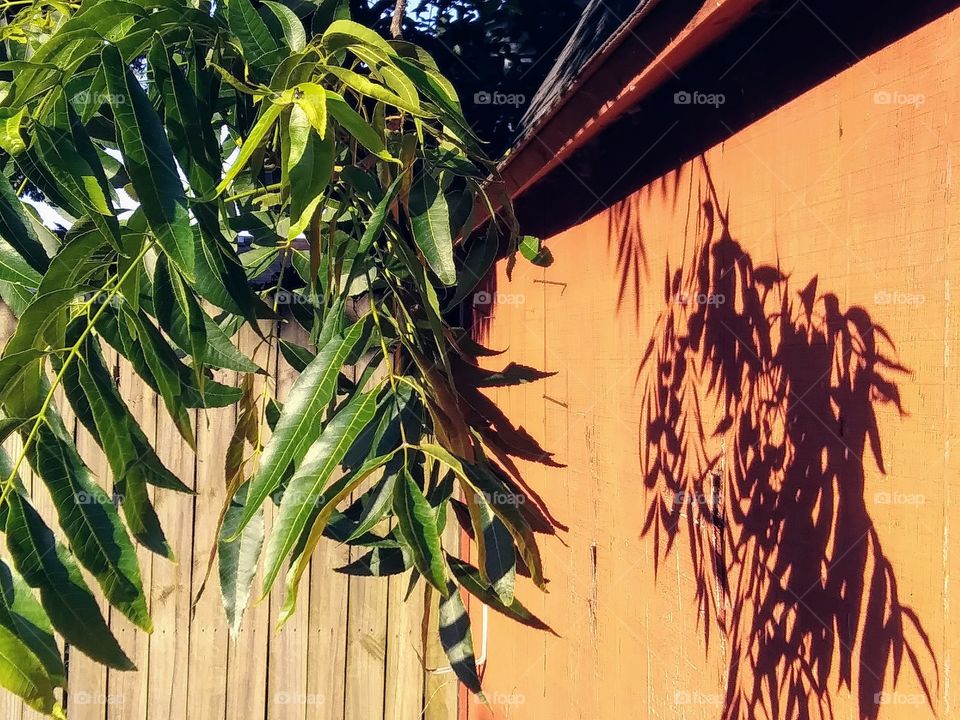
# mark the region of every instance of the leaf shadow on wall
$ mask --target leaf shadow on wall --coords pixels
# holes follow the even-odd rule
[[[665,266],[662,308],[638,371],[637,384],[643,394],[639,454],[649,499],[643,533],[652,539],[656,568],[681,543],[692,560],[698,610],[708,648],[714,626],[725,637],[727,673],[721,718],[837,718],[832,701],[838,684],[856,695],[861,720],[876,720],[892,689],[884,681],[892,673],[894,688],[905,666],[917,677],[925,695],[913,709],[932,708],[940,671],[931,644],[918,615],[902,602],[895,572],[872,521],[869,506],[884,498],[864,495],[867,462],[886,472],[876,413],[882,407],[906,416],[896,384],[910,373],[897,361],[894,341],[861,306],[844,308],[836,295],[819,286],[818,277],[795,279],[774,266],[757,264],[744,243],[732,236],[705,161],[696,220],[680,266]],[[611,209],[621,227],[631,228],[621,204]],[[626,232],[618,238],[625,244],[643,243],[639,232]],[[620,264],[624,288],[633,282],[630,263]],[[625,257],[642,257],[642,248],[624,249]]]

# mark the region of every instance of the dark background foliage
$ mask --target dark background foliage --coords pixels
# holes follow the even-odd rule
[[[403,31],[404,37],[429,51],[460,94],[465,114],[481,139],[489,143],[487,154],[495,159],[507,150],[515,137],[519,121],[566,43],[580,16],[586,0],[409,0]],[[360,22],[388,36],[396,0],[350,0],[352,16]],[[475,102],[483,93],[522,97],[522,102],[503,104]]]

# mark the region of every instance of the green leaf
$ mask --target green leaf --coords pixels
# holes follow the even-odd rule
[[[397,482],[401,475],[402,467],[401,461],[396,458],[385,469],[384,477],[365,495],[361,504],[362,512],[347,540],[348,542],[356,540],[372,530],[386,515],[392,506]]]
[[[255,152],[266,139],[269,132],[284,109],[283,105],[264,100],[265,107],[254,124],[241,146],[236,158],[230,168],[216,188],[216,194],[222,194],[224,190],[231,186],[235,179],[248,163]]]
[[[543,247],[539,238],[527,235],[521,238],[519,245],[519,249],[523,257],[535,265],[543,267],[547,267],[552,264],[552,256],[547,248]]]
[[[368,220],[355,254],[348,281],[346,285],[350,285],[360,269],[364,264],[365,259],[371,247],[383,232],[385,227],[390,209],[402,185],[405,175],[401,173],[391,184],[386,193],[374,209]]]
[[[393,161],[396,160],[387,150],[383,139],[377,131],[353,108],[346,101],[342,95],[330,90],[326,90],[327,109],[331,117],[351,134],[362,146],[382,159]]]
[[[446,589],[445,596],[441,598],[439,609],[439,632],[441,644],[456,675],[471,692],[477,694],[481,693],[481,685],[477,670],[470,628],[470,619],[456,585],[451,581]]]
[[[40,603],[34,598],[31,588],[17,572],[10,569],[5,562],[0,561],[0,623],[27,645],[31,651],[40,661],[53,684],[61,687],[65,684],[66,673],[61,653],[54,635],[50,620]]]
[[[299,373],[303,372],[316,355],[308,349],[285,340],[280,339],[280,351],[287,363],[295,370]]]
[[[195,449],[193,428],[188,407],[185,384],[190,383],[190,370],[181,364],[175,354],[154,326],[140,313],[124,311],[121,315],[108,309],[100,318],[97,328],[106,341],[130,362],[138,375],[159,395],[182,437]]]
[[[218,542],[218,566],[223,604],[231,634],[235,639],[238,635],[244,612],[248,604],[264,538],[264,512],[262,507],[255,512],[252,519],[241,531],[239,525],[246,501],[246,485],[231,503],[224,517],[222,529]],[[240,532],[239,539],[227,543],[223,538],[237,533]]]
[[[327,52],[333,53],[356,45],[372,47],[387,56],[395,56],[395,52],[389,43],[373,30],[349,19],[337,19],[330,24],[321,37],[320,44]]]
[[[118,139],[125,167],[138,197],[149,227],[163,251],[171,259],[190,282],[196,280],[194,239],[187,207],[187,202],[172,150],[166,136],[162,123],[136,78],[127,68],[115,46],[105,46],[102,52],[103,65],[111,107],[116,121]]]
[[[253,293],[242,265],[233,247],[220,235],[218,226],[215,233],[208,234],[202,226],[196,234],[195,243],[197,280],[193,287],[200,296],[217,307],[245,318],[256,328],[257,305],[263,305]],[[194,210],[202,224],[205,217],[196,205]]]
[[[16,156],[27,148],[20,130],[28,111],[25,106],[18,109],[7,107],[0,108],[0,148],[11,156]]]
[[[31,289],[36,289],[39,285],[41,276],[6,240],[0,239],[0,280]]]
[[[377,547],[351,563],[336,569],[336,572],[352,576],[369,577],[385,577],[402,574],[413,567],[412,554],[405,548],[399,547],[395,548]]]
[[[458,583],[466,590],[492,609],[520,623],[535,629],[553,632],[551,628],[527,610],[514,596],[508,603],[484,580],[477,569],[453,556],[448,554],[447,561]]]
[[[263,5],[268,8],[276,17],[282,29],[286,45],[294,52],[302,51],[306,44],[306,33],[300,20],[292,10],[282,3],[264,0]]]
[[[414,563],[418,570],[441,594],[446,595],[448,591],[446,568],[435,511],[405,467],[395,487],[393,507],[398,519],[400,535],[411,550]]]
[[[142,629],[150,631],[152,626],[143,591],[135,549],[121,523],[115,507],[94,480],[72,443],[50,428],[42,425],[29,456],[33,468],[42,478],[52,498],[60,524],[78,560],[94,575],[108,601]]]
[[[62,347],[67,315],[66,309],[76,298],[76,290],[72,288],[61,288],[36,297],[21,315],[16,330],[4,346],[3,355],[6,357],[31,348],[39,348],[46,344],[55,347]]]
[[[467,253],[459,269],[457,287],[453,297],[445,304],[448,310],[458,306],[467,298],[487,275],[493,266],[496,259],[499,247],[499,235],[495,222],[491,221],[483,238],[470,243],[467,249]]]
[[[201,110],[200,103],[181,67],[177,64],[159,33],[154,39],[149,56],[149,61],[160,96],[163,100],[165,123],[172,148],[196,195],[205,196],[213,192],[220,175],[220,152],[211,124]]]
[[[246,373],[260,373],[264,371],[245,355],[240,352],[223,330],[214,320],[204,313],[203,316],[205,325],[207,345],[205,351],[205,362],[215,367]]]
[[[412,101],[397,94],[383,85],[372,81],[367,77],[348,69],[334,66],[324,66],[323,70],[334,76],[355,92],[407,112],[416,117],[423,118],[429,118],[433,116],[430,112],[426,110],[417,102]]]
[[[53,692],[53,684],[40,661],[25,643],[7,628],[0,624],[0,685],[23,699],[29,707],[46,714],[52,714],[56,705],[56,701]]]
[[[363,335],[365,322],[361,321],[353,325],[343,337],[337,336],[329,342],[298,378],[291,389],[274,433],[264,451],[257,471],[252,479],[249,498],[238,526],[242,530],[270,493],[279,487],[282,476],[291,463],[298,464],[320,435],[322,414],[334,396],[338,376],[344,363]],[[236,534],[225,536],[228,541],[235,539]]]
[[[410,209],[413,233],[417,245],[430,267],[444,285],[451,286],[457,282],[457,273],[453,255],[453,240],[451,235],[449,211],[448,205],[442,189],[434,178],[425,173],[415,185],[410,198]]]
[[[201,366],[205,358],[207,342],[205,315],[193,294],[186,286],[176,270],[169,267],[165,257],[161,256],[157,260],[154,277],[154,306],[157,319],[160,325],[177,345],[192,357],[195,370]]]
[[[511,535],[500,519],[495,516],[490,506],[483,496],[467,488],[464,492],[477,545],[478,556],[477,558],[483,580],[493,588],[504,604],[508,605],[513,601],[516,578],[516,563],[514,547]]]
[[[538,587],[545,588],[540,554],[533,531],[519,509],[520,500],[496,476],[492,470],[483,464],[471,465],[464,462],[439,445],[431,444],[424,444],[418,447],[422,452],[446,465],[465,483],[475,492],[484,496],[497,516],[508,529],[533,580]]]
[[[88,337],[81,351],[82,370],[76,366],[69,367],[64,376],[66,394],[78,418],[104,450],[116,482],[132,481],[187,494],[195,493],[165,467],[122,398],[105,363],[96,341]]]
[[[287,484],[266,552],[263,592],[265,596],[272,587],[287,556],[293,549],[316,509],[326,484],[352,445],[373,419],[377,401],[377,394],[372,392],[357,396],[333,417],[307,452],[294,475]]]
[[[320,85],[310,82],[299,83],[291,92],[296,104],[306,115],[311,125],[321,138],[325,138],[327,131],[327,107],[326,92]]]
[[[71,227],[65,238],[65,243],[53,258],[37,289],[37,295],[41,296],[65,288],[75,288],[79,292],[93,274],[102,271],[110,262],[108,241],[99,227],[87,218],[81,218]],[[97,285],[103,285],[102,281],[88,286],[92,289]]]
[[[0,178],[0,236],[37,272],[44,273],[49,263],[49,257],[41,244],[21,203],[14,191],[5,173]]]
[[[247,63],[253,67],[259,67],[281,47],[272,35],[267,25],[257,12],[249,0],[230,0],[227,4],[227,19],[230,30],[235,34],[238,39]]]
[[[322,139],[314,132],[307,114],[299,104],[291,108],[288,129],[288,135],[290,140],[289,163],[290,198],[290,226],[287,238],[295,238],[303,232],[311,222],[316,209],[324,198],[324,191],[329,183],[333,171],[335,147],[333,133],[329,134],[326,139]]]
[[[119,670],[131,670],[136,668],[120,647],[108,628],[96,599],[91,592],[75,562],[65,547],[59,543],[36,511],[15,491],[8,496],[8,515],[6,523],[7,546],[17,569],[31,587],[39,590],[42,604],[54,627],[66,642],[94,660]]]
[[[286,597],[280,611],[279,620],[281,625],[291,617],[295,609],[300,579],[307,568],[313,551],[327,530],[328,523],[335,512],[337,505],[341,502],[372,474],[385,465],[399,452],[399,448],[390,453],[368,460],[362,467],[345,475],[324,491],[322,496],[316,499],[311,517],[312,524],[306,537],[298,541],[298,554],[292,561],[286,579]]]

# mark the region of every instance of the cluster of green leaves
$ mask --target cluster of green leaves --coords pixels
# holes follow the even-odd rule
[[[0,73],[0,295],[18,319],[0,358],[0,440],[18,434],[22,453],[0,456],[0,515],[9,561],[0,561],[0,683],[45,713],[61,714],[54,691],[65,677],[59,640],[114,669],[134,667],[108,628],[81,568],[95,579],[108,603],[145,631],[152,630],[133,542],[167,558],[172,555],[151,502],[152,491],[192,492],[163,465],[118,390],[103,350],[110,346],[159,397],[185,442],[194,447],[193,410],[238,405],[238,421],[224,464],[229,500],[222,509],[217,559],[225,610],[234,631],[239,627],[258,563],[264,564],[263,595],[285,574],[284,619],[294,611],[300,578],[321,538],[367,548],[366,555],[340,572],[379,576],[408,573],[411,585],[426,582],[440,595],[441,640],[460,679],[480,692],[461,589],[521,623],[544,628],[513,595],[518,568],[542,588],[544,580],[527,501],[506,468],[518,453],[464,389],[527,382],[539,374],[514,366],[499,374],[482,370],[473,361],[482,350],[448,317],[472,293],[500,251],[521,246],[509,208],[482,228],[478,220],[495,214],[483,183],[493,169],[465,121],[456,92],[427,54],[411,44],[388,40],[348,18],[341,2],[231,0],[214,4],[169,0],[84,0],[79,6],[45,3],[25,6],[22,26],[8,14]],[[238,350],[234,337],[247,325],[301,374],[281,404],[263,370]],[[114,494],[110,497],[83,461],[54,399],[60,392],[109,462]],[[19,477],[27,462],[49,495],[58,517],[50,528]],[[441,540],[447,522],[458,522],[477,543],[477,568]],[[23,197],[30,186],[65,226],[53,232]],[[279,339],[279,327],[290,322],[302,327],[302,345]],[[213,379],[216,367],[238,373],[240,388]],[[270,537],[264,537],[264,506],[278,505]],[[539,257],[539,245],[526,238],[523,254]]]

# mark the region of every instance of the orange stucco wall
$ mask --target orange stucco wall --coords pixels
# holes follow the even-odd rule
[[[544,381],[492,393],[510,418],[533,434],[564,468],[518,463],[524,476],[565,530],[542,540],[549,595],[524,582],[519,596],[560,634],[533,632],[491,613],[483,678],[491,708],[467,700],[461,714],[471,718],[960,718],[960,585],[960,409],[960,244],[960,201],[954,165],[960,154],[960,12],[952,11],[898,39],[804,92],[648,185],[547,241],[556,261],[547,270],[519,263],[510,281],[498,266],[495,309],[481,325],[486,345],[508,351],[489,366],[515,361],[558,373]],[[475,603],[471,609],[478,649],[482,619]]]

